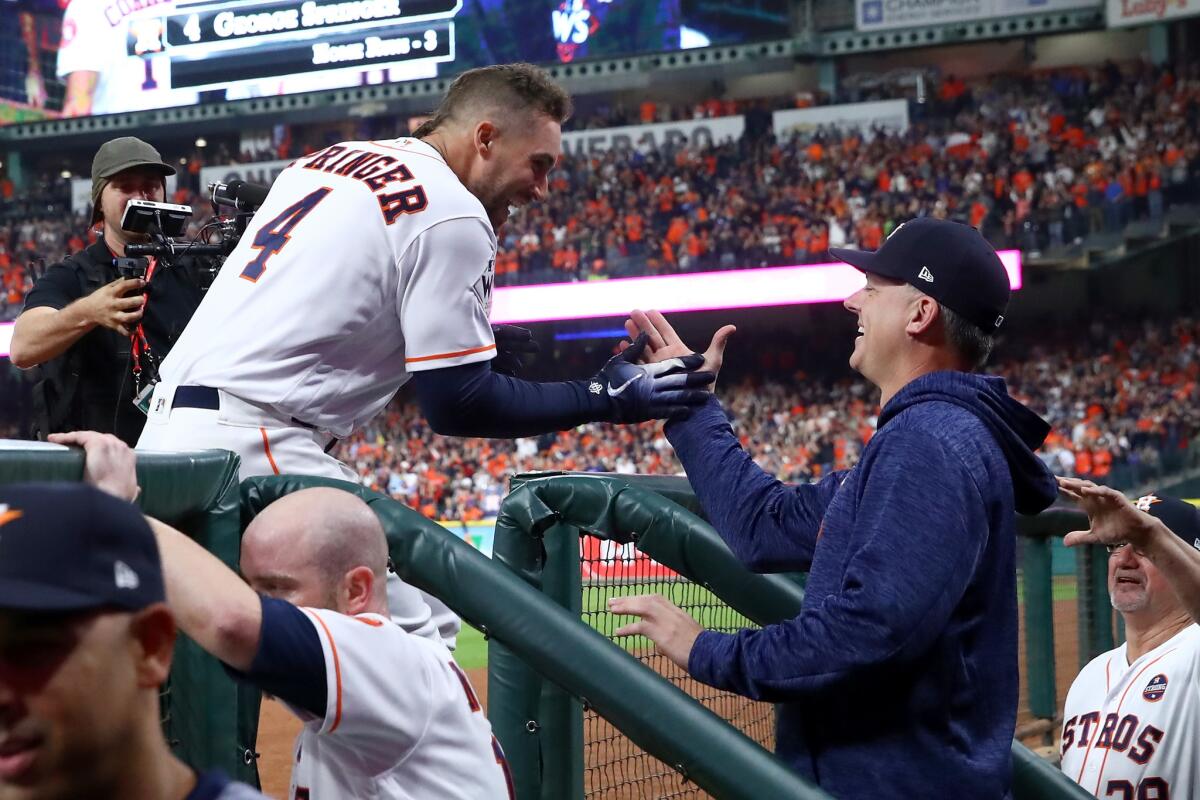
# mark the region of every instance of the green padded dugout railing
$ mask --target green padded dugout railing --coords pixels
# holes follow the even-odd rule
[[[1113,627],[1114,617],[1107,590],[1107,555],[1103,546],[1093,545],[1074,548],[1075,574],[1073,581],[1067,579],[1062,594],[1074,594],[1074,604],[1069,599],[1056,601],[1052,554],[1055,541],[1071,531],[1088,528],[1087,517],[1082,511],[1066,508],[1053,508],[1031,517],[1018,517],[1019,551],[1023,597],[1024,639],[1026,650],[1025,677],[1028,712],[1041,722],[1048,738],[1056,726],[1059,678],[1072,677],[1093,658],[1115,646]],[[1056,648],[1067,649],[1067,643],[1058,641],[1056,631],[1066,626],[1067,620],[1056,620],[1056,604],[1073,619],[1077,627],[1076,658],[1066,666],[1070,673],[1064,677],[1057,672]]]
[[[176,646],[170,678],[162,697],[163,728],[173,749],[184,761],[196,768],[219,768],[241,780],[256,783],[258,779],[253,750],[253,730],[247,737],[245,726],[238,727],[244,698],[218,662],[182,634]],[[138,500],[144,512],[184,531],[231,567],[237,567],[240,536],[237,482],[238,458],[216,450],[193,454],[138,454],[137,471],[142,492]],[[0,450],[0,483],[27,481],[81,481],[83,473],[83,451],[30,442],[27,449]]]
[[[618,542],[633,542],[638,549],[686,578],[711,590],[717,597],[758,624],[768,624],[797,615],[803,595],[795,581],[782,576],[753,574],[740,564],[708,523],[679,504],[698,505],[680,480],[634,476],[556,473],[544,476],[526,475],[515,478],[497,521],[493,557],[577,616],[580,611],[580,535],[584,533]],[[521,726],[530,719],[538,723],[538,750],[513,761],[514,775],[526,789],[520,799],[583,798],[582,707],[545,686],[519,657],[493,641],[489,646],[489,701],[493,726],[499,736],[519,741]],[[1017,741],[1013,741],[1013,790],[1015,800],[1050,800],[1091,796]]]
[[[637,661],[520,579],[441,527],[398,502],[355,485],[326,479],[285,476],[249,479],[242,484],[243,523],[282,495],[311,486],[334,486],[362,496],[383,522],[394,567],[402,579],[442,599],[450,608],[531,667],[539,682],[544,675],[572,697],[582,698],[623,729],[638,746],[685,772],[693,782],[719,797],[740,800],[783,797],[811,800],[828,796],[808,786],[777,759],[715,715],[644,668]],[[493,727],[512,765],[519,800],[536,798],[518,776],[528,771],[523,760],[536,755],[526,742],[539,737],[525,725],[537,717],[522,718],[517,726],[497,727],[493,713]],[[489,693],[510,694],[510,687],[489,683]]]

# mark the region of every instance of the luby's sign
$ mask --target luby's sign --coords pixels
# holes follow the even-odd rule
[[[1109,27],[1124,27],[1154,23],[1172,19],[1200,14],[1200,0],[1107,0],[1107,21]]]

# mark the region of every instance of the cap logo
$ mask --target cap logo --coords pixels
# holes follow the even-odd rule
[[[1162,502],[1158,497],[1152,494],[1138,498],[1134,503],[1138,510],[1145,512],[1149,512],[1152,505]]]
[[[920,279],[930,283],[934,282],[934,277],[926,265],[922,267],[918,275]]]
[[[16,509],[10,509],[9,505],[5,504],[0,504],[0,527],[23,516],[23,511]]]
[[[999,315],[996,319],[994,323],[994,327],[999,328],[1002,324],[1005,318],[1003,315]]]
[[[140,580],[136,572],[123,561],[117,560],[114,564],[114,574],[115,584],[117,588],[122,589],[136,590],[140,584]]]

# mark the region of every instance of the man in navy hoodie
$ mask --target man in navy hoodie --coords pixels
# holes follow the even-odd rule
[[[731,635],[702,630],[692,618],[658,595],[612,599],[610,611],[642,617],[617,633],[647,635],[666,655],[703,683],[778,705],[777,752],[796,770],[839,798],[923,797],[1004,798],[1010,793],[1011,751],[1018,697],[1015,512],[1037,513],[1055,500],[1056,480],[1033,453],[1050,430],[1044,420],[1009,396],[1003,380],[971,373],[985,362],[1007,306],[1010,282],[997,255],[975,229],[956,223],[921,217],[899,226],[878,251],[832,250],[833,255],[867,273],[867,285],[844,302],[860,323],[849,364],[882,390],[878,429],[855,466],[808,485],[787,486],[761,470],[741,447],[715,397],[686,418],[667,423],[666,432],[710,521],[740,559],[758,572],[809,571],[802,612],[788,621]],[[651,332],[652,359],[689,351],[661,314],[636,312],[627,327]],[[731,326],[715,335],[703,368],[717,373]]]

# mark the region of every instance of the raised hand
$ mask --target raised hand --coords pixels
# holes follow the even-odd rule
[[[695,352],[685,344],[660,312],[653,310],[646,312],[635,309],[624,325],[632,340],[644,332],[648,335],[647,345],[641,359],[648,363],[655,363],[667,359],[681,357]],[[714,335],[707,350],[703,354],[703,361],[699,370],[713,375],[714,383],[723,363],[723,354],[729,339],[736,330],[734,325],[726,325],[719,329]]]
[[[606,394],[612,405],[612,422],[633,423],[655,419],[678,418],[688,414],[692,406],[703,404],[709,395],[703,388],[716,379],[711,373],[696,371],[703,363],[705,357],[695,353],[666,358],[654,363],[638,363],[647,349],[649,334],[641,333],[619,353],[611,358],[591,381],[588,388],[594,394]]]
[[[1076,501],[1088,515],[1090,528],[1085,531],[1073,531],[1064,538],[1064,545],[1073,546],[1091,543],[1110,545],[1130,543],[1138,550],[1143,548],[1158,522],[1154,517],[1140,510],[1121,493],[1114,489],[1081,479],[1057,477],[1060,493]]]

